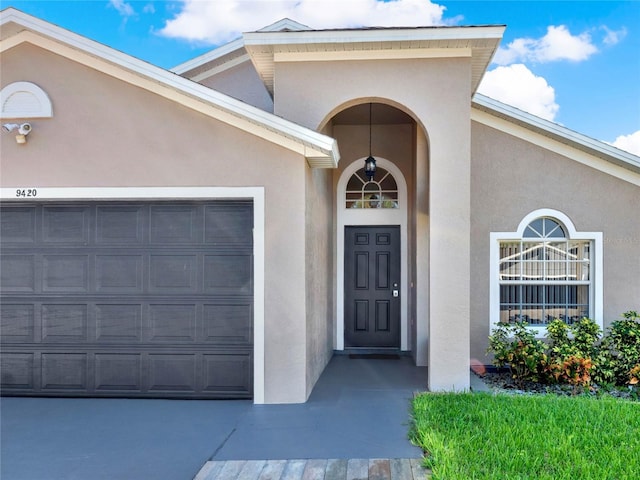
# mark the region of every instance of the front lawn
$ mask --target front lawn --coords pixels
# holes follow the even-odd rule
[[[467,480],[478,479],[523,480],[527,479],[572,480],[620,480],[640,478],[640,403],[609,398],[561,397],[546,395],[497,395],[481,393],[447,394],[426,393],[415,397],[412,405],[414,421],[411,439],[425,451],[426,465],[433,471],[432,480]]]

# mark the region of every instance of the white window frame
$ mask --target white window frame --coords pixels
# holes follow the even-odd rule
[[[591,281],[590,294],[589,317],[603,329],[603,232],[578,232],[568,216],[559,211],[545,208],[533,211],[524,217],[515,232],[490,232],[490,332],[494,329],[500,318],[500,283],[499,279],[500,247],[501,242],[526,240],[524,234],[526,227],[533,221],[542,217],[550,218],[557,221],[564,227],[567,240],[589,240],[592,244],[592,260],[590,274]],[[543,326],[532,325],[527,327],[536,333],[536,337],[547,337],[547,329]]]

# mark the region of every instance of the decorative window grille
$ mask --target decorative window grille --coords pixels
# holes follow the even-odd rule
[[[570,240],[564,228],[556,219],[544,217],[535,219],[525,228],[522,239],[500,241],[499,256],[500,322],[511,323],[518,321],[524,321],[533,326],[544,326],[554,319],[558,318],[570,324],[590,315],[592,288],[593,245],[591,240]]]
[[[381,167],[377,167],[374,180],[369,181],[365,174],[363,169],[357,171],[352,175],[347,184],[345,204],[346,208],[399,208],[398,199],[398,189],[396,181],[390,172]]]

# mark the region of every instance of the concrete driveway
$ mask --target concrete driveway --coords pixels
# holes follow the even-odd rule
[[[0,478],[4,480],[65,479],[120,479],[191,480],[208,460],[300,459],[319,458],[419,458],[421,452],[408,442],[409,400],[414,392],[424,390],[426,383],[426,369],[413,366],[410,359],[404,357],[398,360],[373,360],[351,359],[347,356],[334,356],[316,386],[308,402],[300,405],[254,405],[249,401],[213,401],[114,399],[4,398],[0,400],[1,458]]]

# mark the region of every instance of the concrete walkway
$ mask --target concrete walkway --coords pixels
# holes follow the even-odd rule
[[[141,479],[170,480],[192,480],[207,462],[336,459],[419,459],[421,451],[409,443],[407,436],[409,428],[409,401],[414,392],[426,390],[426,369],[413,366],[409,357],[398,360],[353,360],[346,356],[334,356],[321,377],[307,403],[296,405],[254,405],[246,401],[193,401],[108,399],[0,398],[1,457],[0,476],[3,480]]]

